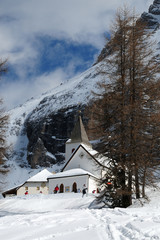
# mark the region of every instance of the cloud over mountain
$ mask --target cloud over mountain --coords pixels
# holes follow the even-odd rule
[[[46,91],[47,85],[50,89],[50,80],[48,77],[49,82],[46,82],[46,76],[57,74],[52,83],[52,87],[56,86],[58,82],[64,81],[68,77],[74,76],[79,71],[87,69],[88,65],[93,63],[95,57],[104,45],[104,33],[108,31],[112,19],[117,8],[126,2],[130,6],[135,6],[136,10],[140,13],[147,9],[149,5],[153,1],[143,0],[128,0],[114,0],[110,1],[104,0],[47,0],[17,0],[11,1],[9,0],[1,1],[0,22],[0,57],[9,59],[9,73],[2,83],[0,94],[4,97],[10,107],[12,107],[19,102],[23,102],[21,98],[19,100],[16,88],[20,92],[22,91],[24,100],[32,95],[28,93],[29,87],[25,90],[32,80],[32,88],[37,95],[37,85],[38,79],[42,80],[43,75],[46,85],[38,86],[39,93]],[[80,45],[81,49],[77,49],[70,54],[64,63],[63,58],[69,53],[73,45]],[[83,47],[87,47],[92,53],[92,57],[87,59],[88,54],[87,50],[85,55],[83,52]],[[56,55],[62,59],[57,67]],[[68,48],[58,48],[58,40],[60,43],[60,47],[68,44]],[[69,75],[66,71],[72,64],[72,70]],[[10,86],[12,86],[12,94],[8,94],[11,90]],[[49,61],[52,62],[52,66],[49,67]],[[77,69],[80,63],[82,68]],[[57,77],[58,70],[61,75]]]

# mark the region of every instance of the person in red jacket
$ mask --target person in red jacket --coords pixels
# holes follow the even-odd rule
[[[54,193],[56,193],[60,190],[59,189],[58,185],[57,185],[54,190]]]
[[[28,191],[27,192],[26,190],[25,195],[28,195]]]

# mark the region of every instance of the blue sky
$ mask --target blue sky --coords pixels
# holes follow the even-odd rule
[[[0,0],[0,55],[2,59],[8,58],[9,73],[2,78],[0,85],[0,94],[3,98],[7,109],[12,108],[24,102],[29,98],[34,97],[55,87],[66,80],[84,71],[92,65],[104,45],[104,33],[108,32],[116,10],[125,3],[129,6],[134,7],[139,14],[148,10],[149,5],[154,1],[150,0],[62,0]]]

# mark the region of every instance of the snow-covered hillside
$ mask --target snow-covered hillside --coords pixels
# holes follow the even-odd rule
[[[5,176],[2,176],[3,180],[6,184],[2,186],[2,190],[7,189],[23,182],[41,169],[32,170],[28,164],[27,159],[27,150],[28,140],[26,128],[25,123],[27,119],[32,122],[39,122],[42,118],[46,119],[49,114],[54,113],[61,109],[66,108],[70,111],[72,111],[72,106],[76,106],[86,104],[93,98],[93,94],[90,92],[94,91],[97,92],[97,82],[103,78],[99,72],[99,68],[103,63],[92,67],[88,70],[76,77],[72,79],[67,81],[56,88],[51,90],[36,98],[32,98],[22,105],[9,111],[9,123],[7,135],[7,142],[10,147],[8,158],[6,165],[9,169],[9,173]],[[59,171],[60,167],[55,164],[50,170],[53,171]],[[45,155],[52,156],[51,152],[47,151]],[[51,136],[53,140],[57,137]]]
[[[90,100],[93,96],[90,91],[97,91],[97,87],[96,83],[103,77],[98,73],[99,66],[96,65],[80,75],[72,79],[67,81],[56,88],[51,90],[36,98],[32,98],[22,105],[9,111],[10,122],[7,135],[7,139],[8,143],[15,147],[17,145],[20,149],[19,142],[22,143],[22,141],[17,142],[17,137],[23,136],[23,129],[25,120],[31,115],[31,120],[35,120],[40,118],[40,117],[49,115],[51,113],[63,108],[71,106],[80,104],[84,104]],[[24,140],[24,147],[26,144]]]
[[[7,240],[49,240],[53,239],[58,240],[78,240],[82,239],[87,240],[136,240],[147,240],[160,239],[160,191],[151,189],[148,193],[149,198],[150,196],[150,202],[143,202],[143,206],[140,202],[136,202],[132,206],[126,209],[114,208],[116,209],[109,209],[105,208],[101,209],[96,209],[93,203],[95,197],[91,196],[82,198],[81,194],[54,194],[46,196],[42,195],[21,197],[16,197],[8,199],[0,199],[0,239]]]

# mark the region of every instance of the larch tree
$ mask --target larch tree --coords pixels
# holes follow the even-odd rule
[[[91,108],[91,123],[92,129],[96,129],[101,137],[101,141],[99,150],[106,158],[104,165],[104,175],[100,182],[103,189],[101,196],[100,194],[101,199],[110,198],[112,203],[111,206],[115,206],[126,207],[132,204],[132,193],[135,192],[136,198],[140,198],[141,186],[143,186],[143,196],[145,193],[145,188],[146,180],[151,183],[151,179],[147,175],[147,171],[150,171],[154,177],[154,169],[158,162],[159,131],[159,106],[160,94],[158,90],[160,83],[157,77],[159,72],[159,65],[155,57],[151,38],[152,34],[146,30],[146,25],[140,21],[126,8],[118,10],[116,17],[111,33],[111,37],[107,45],[110,50],[110,54],[102,61],[106,66],[106,72],[103,71],[105,81],[98,86],[103,90],[99,100],[95,101]],[[113,184],[108,188],[107,183],[109,181]]]
[[[0,102],[0,172],[1,174],[5,174],[7,171],[3,166],[4,163],[6,158],[6,152],[7,148],[6,143],[6,132],[8,121],[8,116],[5,111],[3,107],[3,101],[1,97]],[[7,64],[7,60],[2,60],[1,58],[0,63],[0,78],[7,72],[8,68]]]

